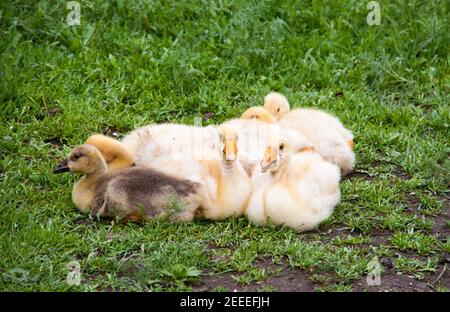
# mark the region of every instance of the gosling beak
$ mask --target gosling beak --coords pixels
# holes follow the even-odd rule
[[[353,150],[354,146],[354,143],[352,139],[349,139],[347,142],[347,143],[351,150]]]
[[[70,170],[70,168],[68,166],[68,159],[64,159],[63,161],[59,163],[56,167],[53,168],[53,173],[58,174],[58,173],[69,172]]]
[[[304,147],[298,151],[301,153],[306,152],[314,152],[314,148],[309,146],[308,147]]]
[[[267,171],[276,161],[277,159],[276,154],[276,150],[269,146],[265,150],[264,156],[261,162],[260,161],[261,170],[263,173]]]
[[[234,139],[227,139],[225,144],[224,151],[225,156],[225,160],[236,160],[237,158],[237,152],[238,152],[236,139],[232,138]]]

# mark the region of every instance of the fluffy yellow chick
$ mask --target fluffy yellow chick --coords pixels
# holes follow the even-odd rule
[[[201,208],[198,213],[199,217],[214,220],[222,220],[229,217],[242,215],[251,192],[251,182],[246,172],[238,160],[238,135],[234,128],[225,124],[215,129],[215,133],[216,138],[204,146],[202,150],[197,150],[193,158],[182,153],[169,156],[149,157],[141,160],[141,163],[154,168],[157,168],[170,175],[172,175],[180,179],[187,179],[195,182],[201,184],[202,202]]]
[[[264,108],[268,110],[277,120],[279,119],[290,110],[290,106],[288,101],[286,97],[283,95],[279,93],[275,92],[271,92],[265,96],[264,101]]]
[[[326,160],[340,167],[343,175],[347,174],[354,168],[355,162],[355,156],[353,152],[353,134],[343,126],[339,119],[329,114],[322,111],[310,108],[295,109],[290,111],[290,107],[286,97],[279,93],[271,92],[265,98],[264,107],[278,120],[278,124],[285,129],[295,130],[303,134],[313,145],[315,150]]]
[[[241,115],[240,119],[256,120],[266,122],[272,124],[276,123],[277,121],[274,116],[272,116],[270,112],[266,109],[263,107],[252,107],[248,109]]]
[[[314,229],[321,222],[329,217],[340,200],[339,182],[340,178],[338,167],[328,162],[324,161],[320,155],[298,143],[296,135],[288,136],[284,136],[267,146],[262,160],[260,164],[261,168],[256,168],[252,176],[253,191],[246,210],[246,214],[249,220],[255,224],[263,225],[270,221],[277,225],[284,225],[300,232]]]

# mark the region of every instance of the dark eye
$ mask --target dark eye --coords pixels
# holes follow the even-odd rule
[[[77,153],[73,155],[73,159],[78,160],[82,155],[78,153]]]
[[[279,149],[282,150],[284,149],[284,143],[282,143],[279,145]]]
[[[278,107],[277,112],[280,112],[280,108],[279,109]]]

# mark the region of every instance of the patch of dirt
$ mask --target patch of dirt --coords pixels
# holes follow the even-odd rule
[[[337,97],[343,97],[344,96],[344,92],[342,91],[337,91],[337,93],[336,91],[334,95]]]
[[[269,286],[276,291],[289,292],[312,292],[315,288],[315,284],[310,279],[311,273],[305,270],[291,268],[286,263],[274,264],[270,258],[265,258],[256,261],[254,265],[265,269],[269,272],[280,270],[279,272],[269,276],[265,280],[256,282],[248,285],[242,285],[236,282],[232,277],[233,274],[224,274],[215,276],[210,274],[205,276],[198,282],[192,285],[192,290],[197,292],[210,291],[217,287],[224,287],[230,291],[247,292],[261,291],[264,286],[267,287]]]
[[[320,234],[321,236],[325,238],[324,242],[330,242],[337,238],[345,240],[350,236],[357,236],[362,235],[371,239],[371,242],[369,243],[350,244],[350,245],[357,246],[363,248],[368,248],[371,246],[388,245],[389,243],[388,238],[392,235],[391,231],[383,229],[373,228],[371,232],[367,234],[364,234],[358,231],[352,231],[346,228],[332,228],[327,231]]]
[[[423,110],[427,112],[431,109],[431,105],[428,103],[420,103],[418,106],[423,109]]]
[[[223,287],[230,291],[246,292],[251,291],[261,291],[269,287],[276,291],[291,292],[312,292],[318,287],[329,286],[343,282],[352,284],[352,291],[357,292],[367,291],[372,292],[429,292],[436,291],[438,287],[444,287],[450,289],[450,256],[443,255],[435,272],[426,273],[424,280],[420,280],[408,273],[398,274],[395,270],[392,257],[382,257],[380,261],[384,271],[381,275],[381,284],[372,286],[367,284],[367,276],[365,275],[353,282],[338,280],[333,273],[316,271],[312,272],[302,269],[290,267],[284,259],[278,264],[274,264],[271,258],[266,257],[255,261],[254,265],[272,273],[263,280],[246,285],[239,284],[232,276],[240,274],[234,272],[215,275],[211,272],[202,276],[200,281],[191,286],[194,291],[210,291],[218,287]],[[375,228],[367,235],[373,242],[354,245],[358,248],[365,248],[370,246],[389,245],[389,238],[392,232],[388,230]],[[344,239],[350,235],[358,235],[346,228],[334,227],[321,234],[327,242],[339,237]],[[404,256],[415,257],[415,253],[403,255]],[[441,227],[446,226],[442,221]]]
[[[420,204],[420,200],[414,192],[409,192],[411,193],[406,193],[406,196],[409,204],[410,204],[406,211],[409,212],[416,214],[421,214],[421,213],[418,208],[419,208]]]
[[[203,292],[215,290],[219,287],[228,291],[247,292],[263,291],[266,289],[272,289],[276,291],[289,292],[313,292],[319,287],[328,286],[341,283],[352,284],[352,292],[430,292],[435,291],[439,287],[444,287],[450,289],[450,259],[445,258],[441,260],[435,272],[427,273],[424,279],[420,280],[408,273],[398,274],[395,270],[393,263],[392,258],[384,257],[379,259],[384,271],[381,275],[380,285],[368,285],[367,276],[365,275],[353,282],[340,280],[331,272],[325,272],[313,271],[290,267],[284,258],[279,263],[275,264],[270,257],[264,257],[257,260],[253,263],[254,267],[263,268],[268,272],[267,277],[262,280],[245,285],[238,283],[233,276],[237,276],[241,273],[233,272],[228,272],[218,275],[211,271],[206,271],[201,275],[199,280],[190,284],[193,292]],[[133,261],[128,265],[124,265],[118,275],[118,277],[135,279],[136,272],[142,269],[142,265]],[[136,255],[130,254],[125,254],[118,261],[125,263]],[[384,235],[385,231],[380,230],[379,233],[375,232],[375,237]],[[97,250],[98,255],[102,253],[102,250]]]
[[[353,291],[359,292],[363,291],[374,292],[430,292],[435,291],[435,287],[439,285],[450,289],[450,273],[448,266],[440,265],[436,271],[426,276],[423,280],[418,280],[411,275],[403,273],[404,274],[398,274],[391,268],[386,269],[380,276],[380,285],[368,285],[366,276],[357,281],[353,285]]]
[[[324,238],[325,238],[330,241],[335,239],[338,238],[342,238],[342,239],[352,235],[355,235],[355,233],[346,228],[331,228],[326,231],[327,232],[323,232],[319,235]]]
[[[342,181],[351,180],[355,178],[361,178],[365,180],[372,180],[373,178],[373,176],[372,176],[366,172],[355,170],[352,171],[345,176],[343,177]]]
[[[63,139],[64,138],[60,138],[54,137],[56,138],[49,138],[44,140],[44,142],[52,145],[53,147],[60,148],[68,144],[67,140]]]
[[[274,264],[271,259],[266,258],[255,262],[256,266],[265,268],[269,272],[279,270],[279,272],[268,277],[264,280],[246,285],[242,285],[236,282],[232,277],[233,273],[229,274],[214,275],[211,273],[203,275],[201,280],[192,285],[192,290],[198,292],[211,291],[218,287],[226,288],[229,291],[245,292],[262,291],[266,287],[270,287],[276,291],[289,292],[313,292],[317,287],[321,286],[330,285],[334,283],[338,284],[340,281],[328,273],[324,272],[317,272],[314,274],[309,271],[296,268],[292,268],[282,261],[280,264]],[[352,283],[352,292],[429,292],[435,291],[438,286],[450,289],[450,270],[447,259],[440,264],[435,272],[426,275],[423,280],[419,280],[412,275],[404,273],[402,275],[395,272],[391,259],[387,258],[380,259],[384,271],[381,275],[380,285],[369,285],[367,281],[367,276],[365,275]]]
[[[86,225],[91,225],[93,224],[92,220],[91,220],[87,217],[80,217],[76,219],[73,222],[74,224],[79,225],[88,226]]]
[[[438,236],[438,238],[442,238],[445,239],[450,236],[450,228],[447,223],[450,219],[450,207],[447,205],[446,211],[441,215],[430,218],[434,221],[433,222],[432,233]]]
[[[369,245],[385,245],[389,243],[388,239],[392,234],[392,232],[388,230],[375,228],[375,229],[372,230],[370,234],[370,238],[372,239],[372,243]]]
[[[405,212],[413,215],[420,216],[433,221],[433,225],[431,231],[431,233],[435,235],[439,238],[444,238],[450,236],[450,228],[447,224],[447,221],[450,220],[450,205],[448,199],[444,198],[446,202],[446,207],[444,212],[436,215],[428,215],[424,214],[419,210],[420,204],[420,200],[418,196],[413,192],[409,193],[406,193],[406,195],[409,205]],[[442,197],[436,194],[435,196],[441,201]]]
[[[230,242],[227,244],[218,244],[215,242],[209,242],[207,246],[208,251],[209,250],[213,250],[213,249],[217,250],[224,249],[228,249],[232,251],[236,250],[235,249],[235,247],[232,242]]]
[[[206,121],[207,120],[211,119],[215,117],[215,114],[211,112],[208,112],[204,114],[203,117]]]
[[[450,192],[445,192],[441,194],[434,192],[432,192],[432,195],[438,199],[446,202],[447,207],[450,207]],[[449,184],[450,186],[450,181]]]
[[[396,167],[393,173],[395,173],[393,174],[399,178],[399,179],[404,180],[410,180],[412,178],[411,175],[407,174],[404,170],[404,169],[400,167]]]
[[[377,159],[379,160],[375,160],[370,166],[371,167],[378,167],[389,166],[392,164],[388,161],[383,159]],[[378,154],[377,157],[383,157],[383,155],[382,154]]]
[[[113,127],[107,127],[102,130],[102,134],[112,137],[118,139],[116,138],[121,138],[123,135],[119,130],[118,128],[111,126]]]
[[[57,115],[58,114],[64,113],[62,112],[64,111],[60,108],[56,107],[55,108],[51,108],[46,111],[47,116],[53,117]]]

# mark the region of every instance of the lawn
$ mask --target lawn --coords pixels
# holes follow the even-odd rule
[[[5,1],[0,7],[0,290],[39,291],[178,291],[182,290],[341,291],[450,291],[449,120],[450,86],[448,6],[440,0],[381,1],[381,25],[367,25],[368,1],[295,1],[291,0],[219,1],[124,1],[82,0],[80,25],[69,26],[65,21],[69,12],[64,1]],[[141,125],[164,122],[192,123],[200,116],[205,126],[238,116],[248,107],[262,104],[264,95],[273,90],[285,93],[293,107],[310,106],[326,110],[336,115],[355,135],[356,169],[341,182],[342,198],[333,215],[314,232],[300,234],[285,228],[252,226],[245,218],[214,222],[200,220],[184,225],[162,220],[142,224],[99,222],[79,213],[71,201],[71,189],[76,177],[72,175],[54,175],[51,168],[73,148],[94,132],[121,137]],[[365,280],[371,271],[371,261],[380,263],[382,284],[370,287]],[[67,283],[71,261],[78,261],[81,275],[81,284]]]

